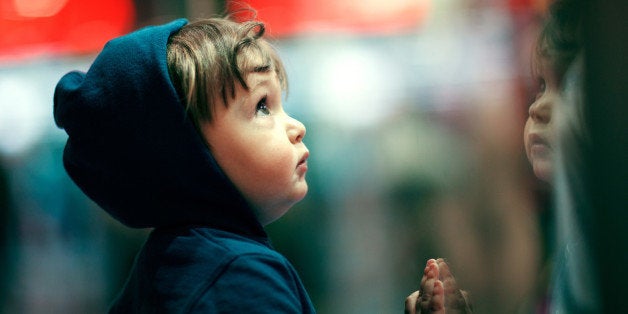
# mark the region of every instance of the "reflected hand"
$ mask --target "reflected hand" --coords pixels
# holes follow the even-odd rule
[[[406,298],[405,305],[405,314],[427,313],[436,314],[447,314],[462,313],[466,314],[473,313],[467,292],[459,289],[454,277],[444,259],[440,258],[436,260],[432,259],[427,261],[421,281],[420,290],[413,293]]]

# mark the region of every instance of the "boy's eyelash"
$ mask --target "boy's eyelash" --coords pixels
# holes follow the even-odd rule
[[[267,98],[267,96],[262,97],[258,102],[257,105],[258,110],[261,106],[266,106]]]
[[[539,77],[537,80],[536,92],[534,98],[536,100],[540,98],[543,94],[545,91],[546,87],[546,83],[543,77]]]
[[[546,83],[544,79],[542,78],[541,77],[538,81],[540,91],[544,91],[546,87]]]
[[[255,110],[256,114],[260,113],[264,115],[269,115],[270,113],[270,111],[268,107],[267,106],[267,96],[263,96],[257,104]]]

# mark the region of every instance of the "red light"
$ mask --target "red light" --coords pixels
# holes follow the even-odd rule
[[[131,0],[110,0],[106,1],[86,0],[0,0],[0,61],[12,61],[38,55],[47,54],[89,53],[99,51],[107,40],[131,31],[134,21],[134,8]]]

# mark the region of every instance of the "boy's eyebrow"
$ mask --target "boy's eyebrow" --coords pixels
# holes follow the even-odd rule
[[[268,77],[264,77],[255,76],[251,78],[248,84],[251,92],[259,88],[267,85],[270,84],[270,83],[272,79]],[[261,66],[260,67],[256,67],[255,69],[259,68],[261,70],[257,71],[252,71],[249,73],[266,73],[273,67]]]
[[[266,64],[264,65],[260,65],[254,66],[250,68],[246,71],[247,74],[256,73],[266,73],[272,70],[273,67],[272,64]],[[255,79],[252,83],[254,84],[250,84],[246,83],[253,89],[256,89],[258,86],[263,84],[266,80],[267,79]]]
[[[259,73],[263,72],[267,72],[271,69],[271,65],[267,64],[265,65],[256,66],[250,71],[252,72]]]

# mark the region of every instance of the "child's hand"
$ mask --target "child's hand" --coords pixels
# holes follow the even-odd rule
[[[472,313],[472,310],[469,298],[467,292],[459,288],[454,277],[449,268],[448,264],[442,258],[438,258],[436,262],[439,272],[439,278],[442,282],[444,287],[445,301],[445,308],[447,309],[447,313]]]
[[[436,260],[432,259],[428,260],[421,281],[420,290],[413,293],[407,297],[405,305],[405,314],[428,313],[436,314],[455,313],[472,313],[471,307],[468,301],[467,293],[459,289],[455,280],[446,262],[441,258]]]
[[[439,278],[439,267],[437,261],[433,259],[428,259],[421,281],[420,290],[416,291],[406,298],[405,309],[406,314],[428,313],[439,314],[445,314],[445,292],[443,283]]]

